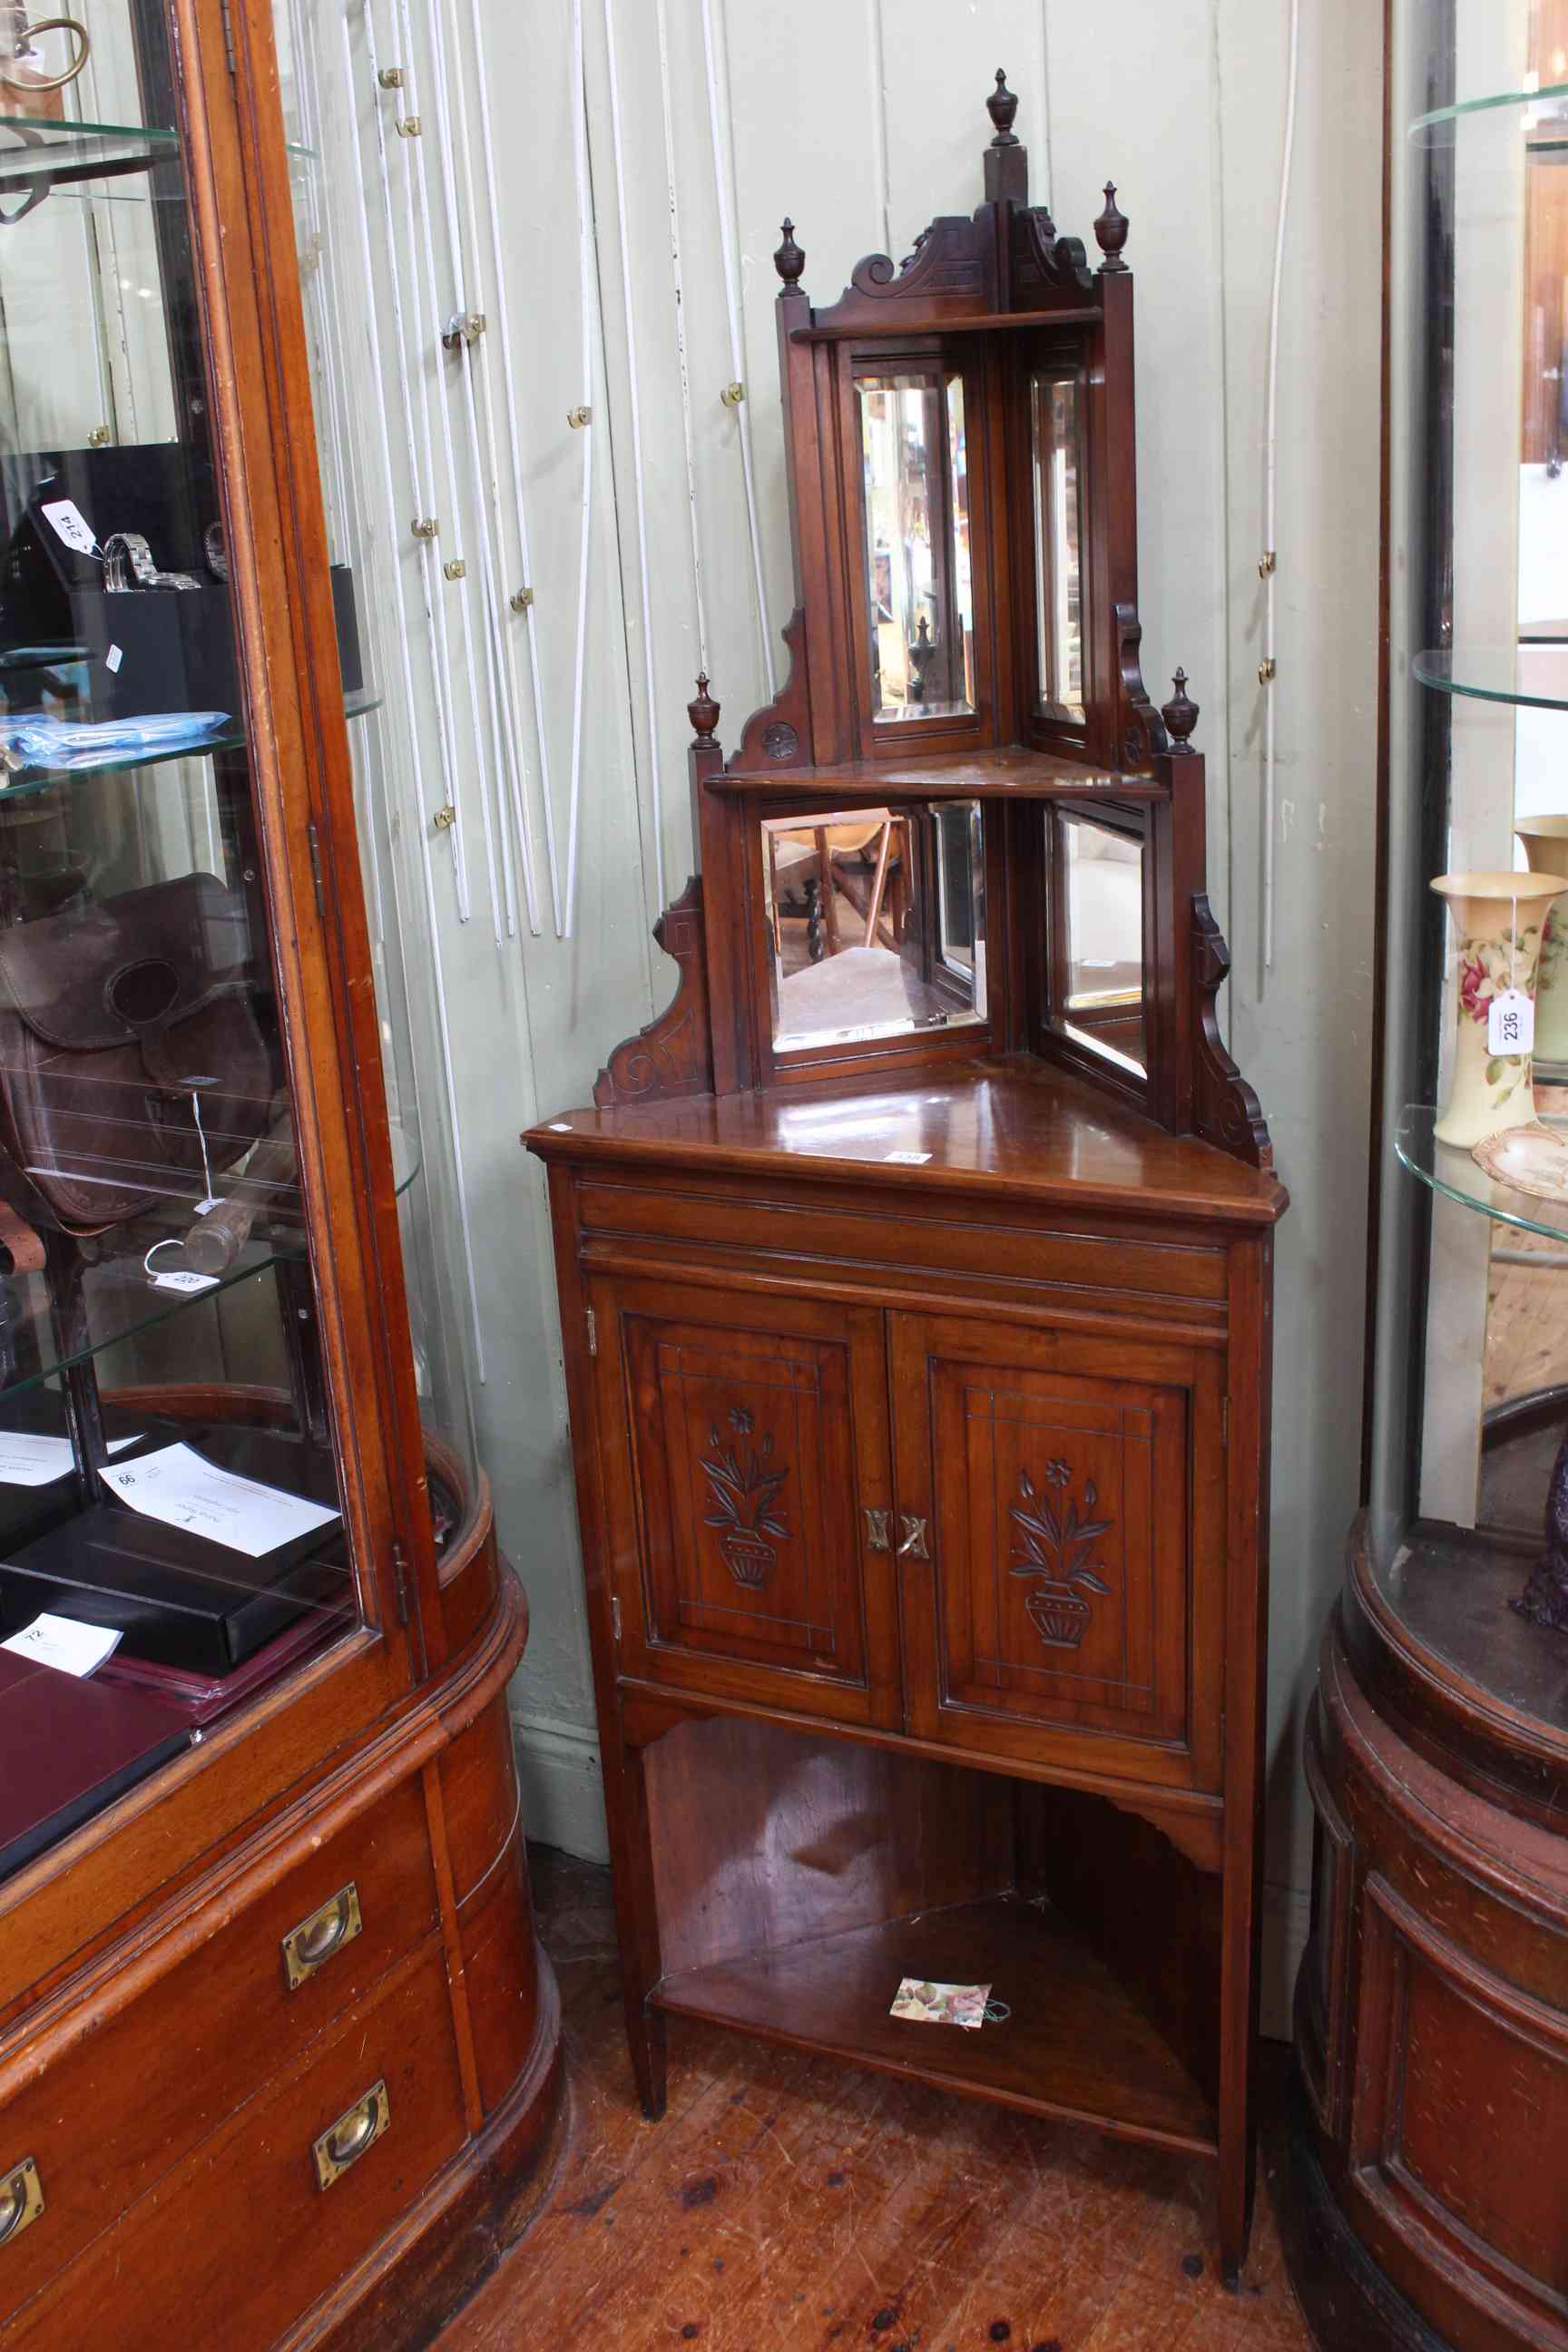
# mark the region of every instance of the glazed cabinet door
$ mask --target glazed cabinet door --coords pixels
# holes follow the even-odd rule
[[[620,1622],[620,1671],[671,1685],[870,1724],[899,1721],[897,1612],[889,1525],[891,1506],[884,1318],[874,1309],[603,1277],[592,1283],[607,1547]]]
[[[938,1316],[896,1315],[891,1318],[898,1530],[910,1732],[945,1744],[1155,1785],[1218,1789],[1223,1642],[1223,1447],[1219,1364],[1204,1349],[1106,1340]]]

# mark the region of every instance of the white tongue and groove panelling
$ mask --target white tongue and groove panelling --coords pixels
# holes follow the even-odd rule
[[[1264,363],[1287,53],[1288,0],[996,0],[985,6],[939,0],[557,0],[549,7],[403,0],[291,0],[292,33],[311,80],[324,168],[323,269],[336,280],[343,502],[359,491],[365,520],[345,518],[386,696],[373,793],[385,891],[402,876],[414,994],[434,1004],[421,1090],[427,1115],[447,1105],[460,1178],[442,1186],[482,1454],[496,1487],[502,1539],[528,1582],[535,1632],[515,1693],[531,1831],[592,1851],[600,1835],[559,1347],[538,1177],[515,1143],[529,1119],[584,1102],[607,1050],[664,1002],[670,982],[647,935],[691,864],[684,705],[705,666],[731,741],[784,661],[777,636],[793,604],[774,341],[773,250],[785,213],[795,220],[812,299],[831,301],[865,250],[904,255],[931,216],[976,204],[993,73],[1007,68],[1037,197],[1081,236],[1116,179],[1138,282],[1141,575],[1146,677],[1159,700],[1178,661],[1192,674],[1210,773],[1211,892],[1237,953],[1230,1025],[1268,1109],[1295,1205],[1280,1238],[1275,1548],[1276,1876],[1306,1883],[1306,1814],[1291,1794],[1299,1719],[1356,1487],[1374,752],[1381,47],[1378,11],[1347,0],[1307,9],[1282,331],[1276,970],[1260,971],[1260,583]],[[461,310],[482,312],[485,331],[455,354],[438,333]]]

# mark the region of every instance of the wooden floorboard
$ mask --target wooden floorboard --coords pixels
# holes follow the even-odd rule
[[[1310,2341],[1284,2278],[1278,2237],[1264,2190],[1242,2294],[1226,2295],[1215,2274],[1212,2165],[954,2097],[685,2018],[670,2018],[669,2111],[658,2126],[640,2117],[624,2038],[606,1872],[537,1849],[531,1856],[542,1933],[561,1977],[575,2110],[573,2137],[551,2204],[439,2342],[439,2352],[573,2352],[579,2347],[636,2352],[691,2344],[701,2352],[975,2352],[998,2344],[1012,2352],[1310,2352]]]

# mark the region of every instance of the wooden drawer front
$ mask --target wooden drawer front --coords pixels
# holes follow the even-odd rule
[[[0,2319],[15,2309],[112,2221],[121,2209],[174,2166],[434,1928],[437,1916],[421,1778],[415,1776],[319,1850],[156,1983],[123,2014],[78,2044],[35,2085],[0,2108],[0,2175],[28,2156],[37,2164],[47,2204],[39,2221],[0,2250]],[[286,1987],[281,1939],[353,1883],[362,1928],[292,1992]]]
[[[1223,1325],[1227,1276],[1226,1248],[1219,1243],[1140,1241],[1043,1229],[1037,1221],[1008,1223],[1005,1213],[953,1211],[942,1218],[886,1214],[885,1206],[769,1203],[670,1185],[657,1190],[585,1180],[579,1192],[579,1213],[589,1256],[600,1237],[670,1242],[708,1254],[717,1249],[785,1255],[795,1266],[812,1256],[890,1270],[901,1277],[915,1270],[976,1278],[998,1275],[1072,1293],[1094,1293],[1083,1302],[1114,1313],[1164,1318],[1189,1313],[1206,1326]]]
[[[120,2219],[6,2333],[6,2352],[61,2352],[68,2346],[112,2347],[112,2352],[170,2352],[170,2347],[224,2347],[226,2352],[266,2352],[288,2325],[332,2284],[415,2203],[420,2191],[463,2142],[465,2125],[444,1961],[435,1947],[419,1964],[404,1971],[375,2004],[348,2021],[317,2055],[267,2088],[219,2134]],[[311,2147],[378,2081],[386,2084],[388,2127],[328,2189],[320,2188]]]
[[[889,1507],[884,1338],[879,1312],[652,1284],[598,1281],[592,1287],[598,1332],[601,1427],[606,1455],[609,1532],[622,1622],[622,1662],[631,1672],[690,1686],[763,1697],[855,1719],[889,1719],[897,1669],[889,1554],[872,1548],[877,1530],[867,1513]]]
[[[1373,2216],[1374,2251],[1397,2283],[1424,2305],[1422,2286],[1434,2271],[1510,2344],[1568,2347],[1568,2017],[1513,1987],[1434,1929],[1375,1874],[1363,1892],[1362,1974],[1351,2141],[1354,2184]]]
[[[1217,1719],[1217,1620],[1223,1559],[1210,1547],[1201,1611],[1194,1572],[1190,1471],[1196,1363],[1168,1349],[1127,1349],[939,1318],[894,1318],[898,1507],[904,1549],[910,1728],[927,1738],[1053,1760],[1073,1750],[1088,1769],[1140,1778],[1192,1780],[1194,1680],[1200,1675]]]

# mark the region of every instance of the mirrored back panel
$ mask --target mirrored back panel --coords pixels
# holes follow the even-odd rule
[[[1081,366],[1072,359],[1032,367],[1029,381],[1029,420],[1036,589],[1037,685],[1035,709],[1039,717],[1081,726],[1085,717],[1083,510],[1085,404]]]
[[[760,819],[773,1051],[782,1054],[984,1024],[987,1013],[984,834],[980,802],[958,800]]]
[[[1053,882],[1051,903],[1056,933],[1050,957],[1052,1024],[1063,1036],[1131,1076],[1147,1076],[1144,988],[1143,862],[1146,847],[1135,831],[1056,807],[1044,812]]]
[[[932,370],[863,376],[856,383],[864,483],[866,601],[872,719],[880,723],[967,717],[975,711],[974,641],[963,386],[960,374],[938,367]]]

